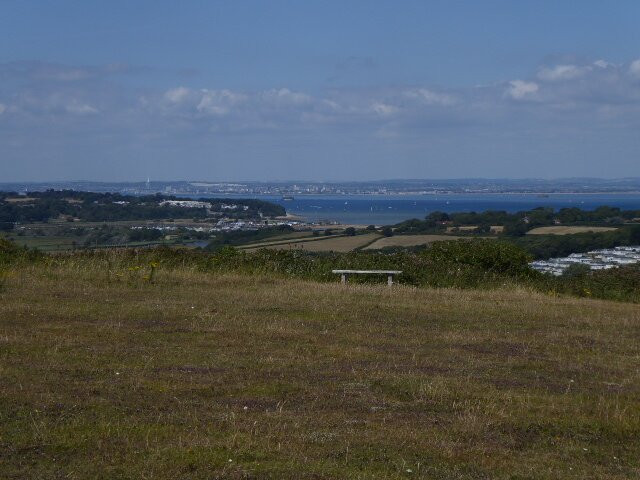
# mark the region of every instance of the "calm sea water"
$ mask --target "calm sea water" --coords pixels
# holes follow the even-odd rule
[[[605,205],[627,209],[640,209],[640,194],[554,194],[544,197],[533,194],[473,194],[413,195],[298,195],[288,202],[279,196],[228,195],[223,197],[234,198],[257,198],[283,205],[289,213],[300,215],[311,221],[329,220],[347,224],[376,225],[394,224],[412,218],[423,218],[429,213],[437,210],[447,212],[499,210],[514,212],[543,206],[556,208],[573,207],[589,210]],[[211,197],[222,197],[220,194]]]

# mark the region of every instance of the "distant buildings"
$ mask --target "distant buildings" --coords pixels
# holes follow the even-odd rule
[[[557,258],[553,258],[546,260],[535,261],[530,264],[532,268],[538,271],[558,276],[563,274],[571,265],[578,264],[586,265],[593,270],[599,270],[615,268],[622,265],[628,265],[640,262],[640,246],[622,246],[611,249],[602,249],[584,253],[576,253],[572,254],[567,257]]]
[[[209,209],[211,208],[211,204],[207,202],[186,200],[167,200],[159,203],[160,206],[169,206],[189,208],[204,208]]]

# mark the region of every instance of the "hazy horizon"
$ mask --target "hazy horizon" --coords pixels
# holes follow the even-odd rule
[[[627,177],[559,177],[555,178],[531,177],[527,178],[507,177],[498,178],[480,177],[436,178],[388,178],[366,179],[349,179],[337,181],[332,180],[291,178],[267,180],[251,180],[239,178],[235,179],[203,179],[199,178],[191,179],[170,178],[160,179],[143,178],[118,181],[113,181],[94,179],[73,179],[67,180],[53,179],[41,181],[27,180],[0,181],[0,185],[4,184],[25,183],[41,184],[56,183],[106,183],[123,184],[154,183],[209,183],[213,184],[220,183],[263,183],[267,184],[290,183],[312,183],[323,184],[374,183],[429,182],[468,182],[472,181],[485,182],[555,182],[559,183],[572,181],[599,182],[632,181],[640,181],[640,176],[631,176]]]
[[[0,27],[9,41],[0,44],[0,182],[120,181],[192,178],[201,181],[298,181],[339,182],[396,178],[417,179],[494,178],[512,179],[585,177],[614,179],[639,176],[640,150],[640,3],[627,0],[613,3],[533,1],[449,2],[444,1],[262,2],[252,0],[175,3],[163,0],[97,2],[8,0],[0,4]]]

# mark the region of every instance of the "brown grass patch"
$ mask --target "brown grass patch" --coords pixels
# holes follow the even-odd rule
[[[376,249],[380,249],[386,247],[405,247],[423,245],[439,241],[457,240],[465,237],[450,235],[439,235],[425,234],[423,235],[395,235],[391,237],[385,237],[381,238],[365,248],[365,250]]]
[[[562,235],[593,232],[603,232],[617,230],[617,227],[585,226],[546,226],[544,227],[538,227],[527,231],[527,234],[532,235]]]
[[[5,198],[4,200],[9,203],[26,203],[33,202],[37,199],[36,198],[30,197],[15,197],[11,198]]]
[[[294,241],[287,243],[269,244],[265,244],[263,248],[282,249],[298,249],[313,252],[333,251],[336,252],[348,252],[368,244],[380,237],[381,235],[374,233],[351,236],[342,236],[330,237],[325,239],[321,238],[298,243]],[[249,247],[248,251],[252,250]]]

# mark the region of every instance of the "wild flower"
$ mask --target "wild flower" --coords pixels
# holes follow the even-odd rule
[[[149,275],[145,276],[145,280],[151,283],[153,280],[155,272],[158,266],[158,262],[152,261],[150,262],[149,263],[150,271]]]

